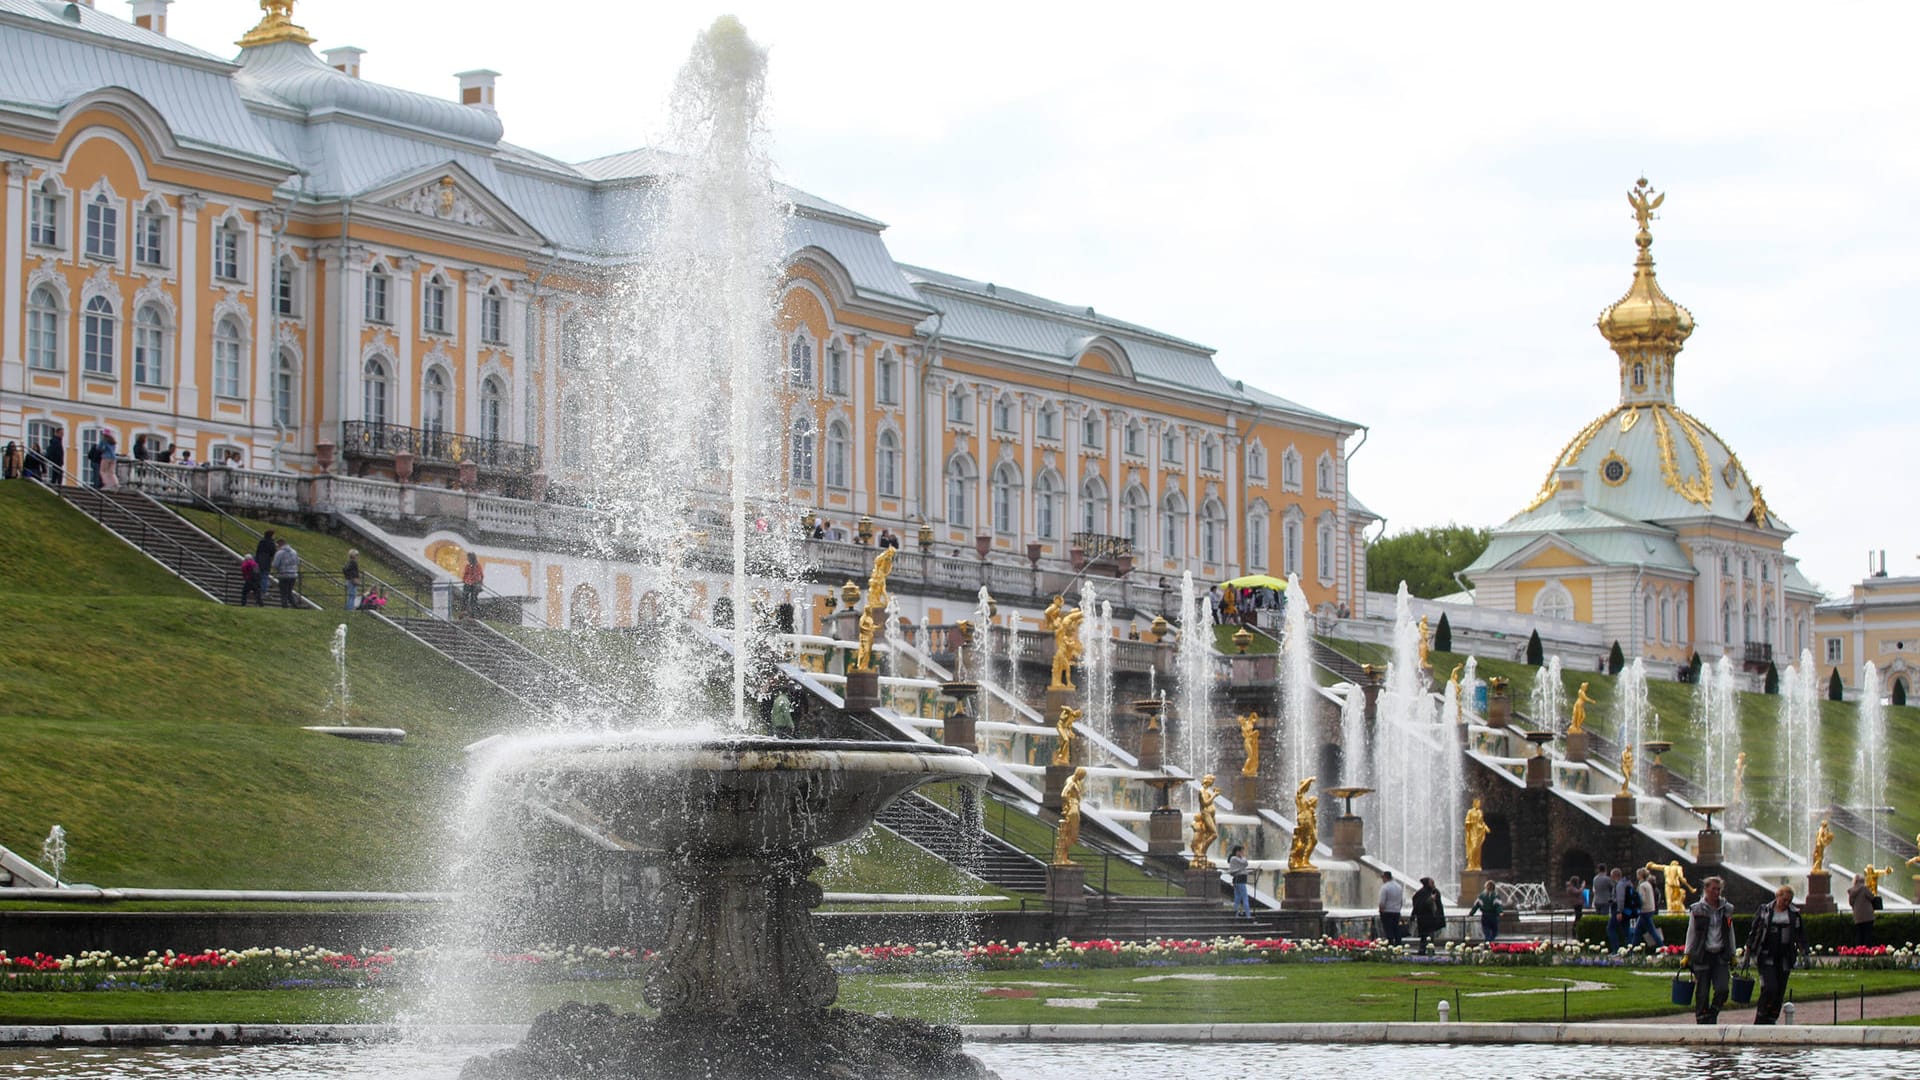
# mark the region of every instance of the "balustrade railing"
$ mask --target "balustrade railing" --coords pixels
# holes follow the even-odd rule
[[[539,469],[540,459],[538,446],[448,431],[438,428],[422,429],[368,421],[344,421],[341,426],[341,452],[349,457],[391,458],[402,452],[413,455],[416,461],[424,464],[457,465],[470,462],[484,470],[521,475],[531,474]]]

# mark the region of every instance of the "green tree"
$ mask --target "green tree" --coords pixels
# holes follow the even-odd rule
[[[1452,653],[1451,629],[1447,614],[1443,612],[1435,628],[1431,647],[1435,651]]]
[[[1446,525],[1407,530],[1375,542],[1368,550],[1367,588],[1379,592],[1395,592],[1403,580],[1412,595],[1429,599],[1461,591],[1453,575],[1471,564],[1488,546],[1488,530],[1450,523]]]
[[[1779,694],[1779,672],[1774,662],[1770,660],[1765,675],[1764,692],[1770,695]]]
[[[1828,699],[1835,702],[1844,700],[1844,683],[1836,666],[1832,671],[1828,686]]]
[[[1532,631],[1526,648],[1526,664],[1537,667],[1544,663],[1544,650],[1542,642],[1537,630]]]
[[[1685,682],[1697,684],[1701,675],[1703,662],[1699,653],[1695,650],[1690,657],[1688,676]]]
[[[1624,668],[1626,663],[1623,651],[1617,639],[1612,645],[1609,651],[1607,665],[1608,674],[1617,676]]]

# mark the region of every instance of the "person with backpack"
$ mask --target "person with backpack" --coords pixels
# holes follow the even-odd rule
[[[66,450],[63,431],[56,428],[48,438],[41,452],[47,467],[47,474],[51,485],[56,487],[65,485]]]
[[[299,557],[297,551],[283,539],[275,541],[276,551],[271,563],[271,570],[278,582],[282,608],[296,607],[295,599],[299,577]]]
[[[1253,914],[1250,903],[1249,888],[1250,864],[1244,853],[1244,845],[1235,845],[1230,851],[1228,861],[1228,871],[1231,877],[1236,917],[1252,918]]]
[[[474,553],[469,552],[462,574],[464,610],[467,618],[475,618],[484,584],[484,572]]]
[[[1603,927],[1610,952],[1617,952],[1621,945],[1616,923],[1613,917],[1613,882],[1607,866],[1600,863],[1590,885],[1590,903],[1593,913],[1603,919]]]
[[[267,588],[270,571],[276,551],[275,532],[270,529],[265,531],[256,544],[253,557],[256,564],[260,580],[259,584],[263,595]]]
[[[1724,880],[1717,876],[1709,876],[1702,882],[1702,897],[1690,907],[1684,958],[1694,980],[1694,1004],[1696,1023],[1703,1025],[1717,1024],[1720,1011],[1728,999],[1730,991],[1730,965],[1734,950],[1733,905],[1723,898]]]
[[[264,607],[262,583],[263,579],[256,559],[249,554],[243,557],[239,570],[242,577],[242,585],[239,606],[246,606],[249,596],[255,600],[257,606]]]
[[[357,608],[360,594],[361,574],[357,559],[357,549],[350,549],[346,563],[342,571],[342,577],[345,583],[346,595],[346,610],[351,611]]]
[[[1772,901],[1763,905],[1755,914],[1747,942],[1748,953],[1758,967],[1760,988],[1754,1021],[1758,1026],[1775,1024],[1784,1001],[1788,977],[1799,956],[1806,954],[1807,944],[1800,909],[1792,904],[1794,892],[1791,886],[1780,886]]]
[[[1484,938],[1490,944],[1497,940],[1499,929],[1499,921],[1504,909],[1497,895],[1494,882],[1490,880],[1484,883],[1483,889],[1469,909],[1468,915],[1479,914]]]
[[[1415,930],[1420,938],[1420,949],[1422,954],[1429,954],[1432,940],[1445,929],[1446,919],[1443,899],[1432,878],[1423,876],[1420,888],[1414,893],[1411,903],[1411,912]]]
[[[1646,940],[1653,949],[1665,946],[1664,937],[1655,923],[1654,916],[1659,911],[1659,899],[1654,887],[1649,869],[1643,867],[1636,870],[1636,881],[1633,888],[1636,913],[1630,937],[1630,945]]]

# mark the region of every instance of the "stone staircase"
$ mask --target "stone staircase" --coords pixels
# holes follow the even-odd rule
[[[394,623],[426,644],[534,706],[546,709],[586,706],[591,707],[613,707],[613,699],[601,690],[581,680],[534,651],[478,620],[449,621],[425,616],[394,617]]]
[[[1312,639],[1310,654],[1313,663],[1343,679],[1356,685],[1364,685],[1366,679],[1363,665],[1341,653],[1317,639]]]
[[[1259,919],[1235,918],[1228,901],[1175,895],[1162,897],[1116,896],[1098,897],[1089,901],[1088,920],[1101,936],[1117,938],[1153,939],[1176,938],[1206,938],[1265,932]]]
[[[1044,895],[1046,887],[1046,863],[984,829],[972,834],[957,815],[920,795],[910,794],[895,801],[877,819],[880,825],[945,861],[1003,890]]]
[[[125,489],[108,492],[72,484],[53,489],[76,509],[217,601],[233,605],[240,602],[242,583],[239,571],[240,555],[140,491]],[[300,595],[301,607],[313,608],[319,605]],[[266,600],[277,604],[277,596]]]

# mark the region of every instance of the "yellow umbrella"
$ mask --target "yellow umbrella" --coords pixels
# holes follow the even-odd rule
[[[1223,587],[1236,589],[1265,587],[1283,591],[1287,589],[1287,582],[1269,575],[1261,574],[1244,576],[1221,583]]]

